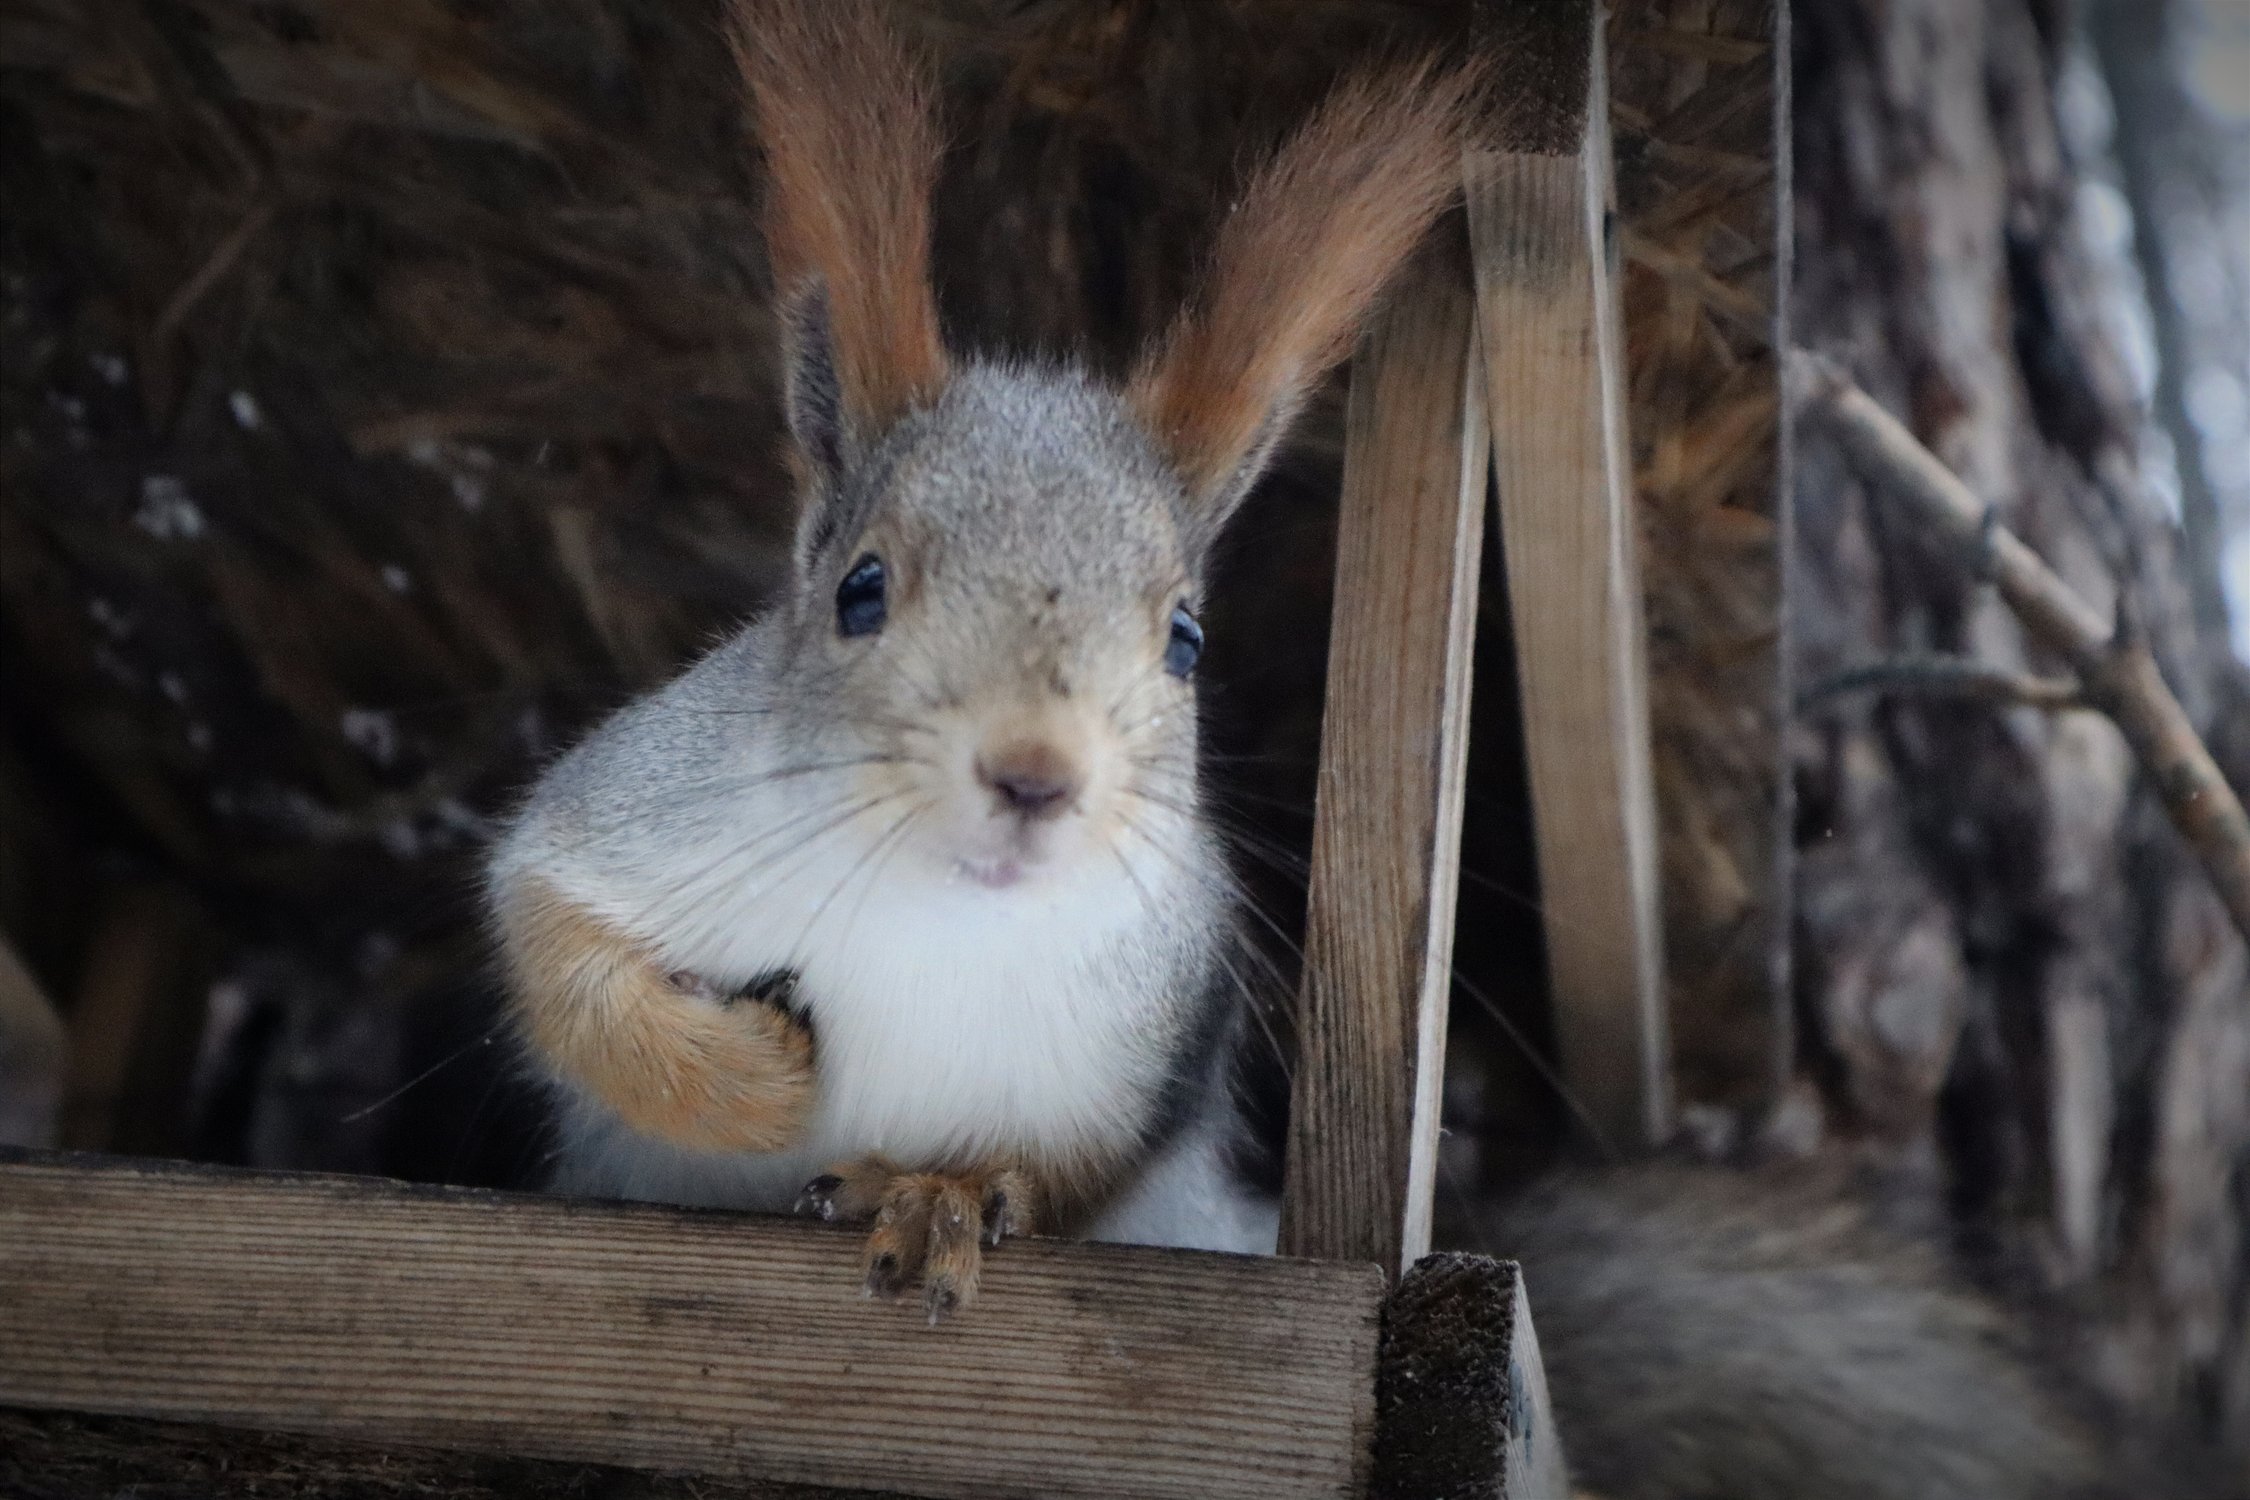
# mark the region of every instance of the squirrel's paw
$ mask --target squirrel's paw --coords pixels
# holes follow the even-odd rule
[[[693,972],[666,972],[642,945],[533,877],[518,882],[501,900],[500,917],[509,970],[512,1014],[531,1054],[548,1072],[599,1101],[635,1132],[692,1149],[720,1152],[781,1151],[799,1143],[818,1102],[814,1037],[806,1021],[792,1010],[793,975],[775,971],[736,992]]]
[[[1006,1234],[1029,1232],[1030,1181],[1014,1168],[956,1173],[905,1173],[880,1157],[843,1166],[807,1185],[798,1202],[798,1212],[828,1220],[873,1220],[864,1260],[864,1291],[870,1297],[895,1298],[919,1283],[923,1310],[933,1325],[973,1301],[979,1281],[983,1246],[996,1245]]]
[[[813,1111],[817,1086],[815,1048],[811,1028],[792,1007],[793,977],[765,976],[738,990],[728,990],[693,972],[679,971],[662,976],[665,987],[700,1003],[684,1020],[688,1034],[668,1035],[679,1065],[636,1092],[657,1095],[655,1104],[642,1100],[640,1113],[685,1117],[659,1126],[656,1133],[686,1144],[721,1150],[780,1150],[797,1143]]]

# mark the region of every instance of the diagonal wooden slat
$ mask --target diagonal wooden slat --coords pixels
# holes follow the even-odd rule
[[[1575,121],[1546,119],[1514,148],[1470,152],[1466,188],[1501,531],[1517,657],[1555,1027],[1565,1083],[1609,1147],[1626,1151],[1657,1139],[1667,1126],[1669,1072],[1645,642],[1628,454],[1602,47],[1588,7],[1566,62],[1575,71],[1561,95],[1576,102]]]
[[[1489,457],[1471,296],[1455,227],[1409,274],[1363,337],[1352,368],[1335,586],[1281,1242],[1289,1254],[1376,1262],[1395,1275],[1429,1248],[1462,809],[1473,631]]]

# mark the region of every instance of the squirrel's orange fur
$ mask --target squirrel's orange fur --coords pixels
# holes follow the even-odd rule
[[[535,880],[508,895],[496,912],[505,960],[510,965],[524,1039],[558,1075],[572,1078],[635,1128],[680,1144],[711,1150],[770,1152],[795,1141],[814,1102],[812,1043],[806,1030],[773,1005],[745,1000],[723,1007],[679,991],[641,947]]]
[[[824,291],[845,410],[871,431],[935,397],[948,372],[928,270],[931,190],[942,151],[927,81],[868,0],[735,0],[729,41],[745,82],[766,170],[765,236],[778,299],[784,305],[818,287]]]

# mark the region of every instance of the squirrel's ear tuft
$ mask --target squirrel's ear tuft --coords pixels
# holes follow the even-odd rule
[[[787,396],[792,429],[815,470],[840,464],[906,412],[934,400],[949,375],[929,276],[930,194],[941,152],[928,83],[868,0],[733,0],[730,42],[748,91],[756,135],[765,159],[765,233],[788,345]]]
[[[839,478],[845,465],[846,432],[829,307],[824,285],[816,277],[795,294],[780,301],[777,307],[782,331],[784,403],[788,428],[815,484],[830,484]]]
[[[1186,484],[1191,504],[1183,522],[1192,548],[1206,548],[1259,475],[1315,383],[1348,353],[1358,327],[1381,290],[1459,191],[1461,155],[1482,72],[1473,66],[1442,70],[1428,62],[1361,73],[1343,84],[1249,182],[1218,232],[1201,292],[1141,362],[1130,385],[1131,402]]]

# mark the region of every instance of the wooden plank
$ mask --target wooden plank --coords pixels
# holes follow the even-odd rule
[[[1787,7],[1774,0],[1611,0],[1608,40],[1632,462],[1643,551],[1674,1086],[1683,1101],[1753,1113],[1784,1087],[1792,1062],[1789,966],[1791,850],[1782,574],[1788,524],[1777,336],[1790,254]]]
[[[1553,1422],[1543,1365],[1518,1264],[1462,1253],[1426,1257],[1403,1279],[1386,1306],[1378,1380],[1378,1427],[1372,1500],[1566,1500],[1567,1467]]]
[[[844,1229],[755,1216],[433,1188],[338,1177],[253,1174],[125,1161],[0,1153],[0,1404],[236,1425],[535,1458],[948,1497],[1253,1497],[1358,1495],[1367,1481],[1381,1275],[1363,1266],[1035,1241],[1006,1244],[988,1256],[981,1297],[971,1313],[931,1329],[910,1305],[865,1301],[859,1294],[860,1236]]]
[[[1489,453],[1467,275],[1456,225],[1413,270],[1361,339],[1351,374],[1334,598],[1281,1239],[1288,1254],[1374,1261],[1395,1275],[1429,1248],[1459,852],[1473,637]]]
[[[1669,1070],[1641,587],[1624,431],[1623,359],[1609,227],[1609,154],[1601,51],[1588,11],[1578,37],[1576,70],[1561,91],[1578,104],[1575,130],[1544,123],[1541,140],[1518,149],[1475,150],[1467,163],[1467,198],[1502,536],[1516,649],[1556,1033],[1564,1081],[1611,1147],[1629,1148],[1657,1139],[1667,1127]]]

